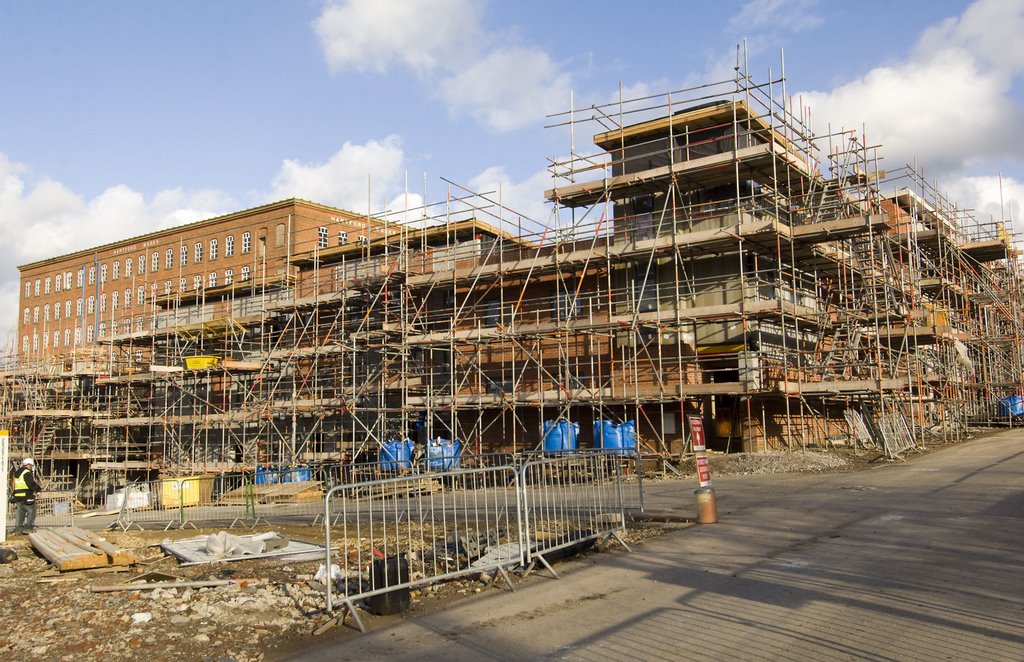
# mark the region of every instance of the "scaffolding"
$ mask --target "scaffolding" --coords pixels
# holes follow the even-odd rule
[[[733,78],[664,94],[574,109],[552,116],[551,126],[570,135],[569,158],[551,160],[550,217],[530,219],[502,205],[500,193],[471,191],[450,182],[443,202],[366,217],[367,234],[357,243],[294,245],[281,263],[254,262],[252,279],[210,292],[157,294],[156,284],[134,326],[105,334],[95,346],[37,363],[10,364],[0,375],[0,414],[22,453],[33,456],[93,492],[135,478],[372,459],[392,439],[458,439],[467,453],[518,452],[541,448],[545,420],[581,423],[580,446],[595,445],[592,423],[636,421],[641,452],[664,461],[688,452],[687,413],[703,415],[715,448],[753,452],[864,443],[903,431],[912,439],[962,440],[970,427],[1014,424],[1005,400],[1022,392],[1020,261],[1007,219],[985,223],[948,200],[912,166],[882,170],[880,150],[860,131],[840,129],[816,136],[787,96],[785,74],[758,83],[739,65]],[[592,148],[574,144],[581,134],[594,135]]]

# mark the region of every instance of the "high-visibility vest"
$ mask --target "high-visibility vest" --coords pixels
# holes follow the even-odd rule
[[[18,496],[22,494],[27,495],[30,490],[27,482],[25,478],[31,471],[27,469],[23,469],[15,475],[13,486],[13,495]]]

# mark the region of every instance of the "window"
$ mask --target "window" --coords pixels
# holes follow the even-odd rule
[[[31,313],[30,308],[26,307],[24,310],[23,317],[23,323],[27,324],[29,322]]]
[[[51,292],[51,281],[53,280],[49,276],[45,278],[44,287],[44,293],[46,294],[50,294]]]
[[[193,290],[196,291],[202,288],[203,280],[201,274],[196,274],[193,278]]]
[[[165,268],[170,270],[173,266],[173,258],[174,252],[172,248],[167,248],[165,254]]]
[[[112,274],[111,276],[112,280],[117,280],[120,276],[120,264],[117,260],[112,263]]]
[[[185,277],[181,277],[180,279],[179,277],[179,284],[178,291],[181,292],[185,292],[187,287],[187,281]]]
[[[180,248],[180,265],[183,266],[187,265],[188,257],[188,250],[186,246],[182,245]]]
[[[61,311],[62,307],[59,301],[53,305],[54,319],[59,321],[61,318]]]
[[[366,235],[358,235],[358,241],[360,245],[365,245],[369,243]]]
[[[87,342],[93,342],[94,338],[94,329],[93,325],[88,325],[87,330]]]
[[[240,280],[244,282],[249,280],[250,273],[250,269],[247,265],[242,267],[241,271]]]
[[[44,350],[45,349],[49,347],[49,334],[45,332],[42,336],[43,346]]]
[[[214,260],[218,258],[219,247],[218,243],[218,239],[214,238],[210,239],[209,250],[209,259]]]
[[[60,337],[60,332],[56,330],[53,333],[53,345],[54,349],[59,347]]]
[[[318,227],[317,246],[319,248],[324,248],[328,247],[329,237],[328,228],[324,226]]]
[[[168,280],[165,281],[164,294],[166,295],[170,295],[172,291],[172,281]]]
[[[48,304],[44,305],[43,314],[43,318],[44,322],[48,322],[50,319],[50,306],[51,305]]]
[[[242,234],[242,246],[241,250],[242,254],[248,254],[251,250],[251,233],[247,231]]]
[[[54,284],[54,292],[61,292],[63,288],[63,280],[62,276],[58,275],[55,279]]]
[[[64,284],[64,290],[70,290],[72,286],[71,283],[72,279],[72,275],[70,271],[65,273]]]
[[[78,287],[84,287],[84,267],[77,271],[76,283]]]
[[[111,325],[111,335],[115,337],[118,333],[119,329],[119,324],[117,320],[112,320]]]
[[[88,285],[95,285],[96,281],[96,267],[90,265],[88,275]]]
[[[106,337],[106,324],[105,322],[101,322],[99,326],[99,338],[103,338]]]
[[[228,235],[225,240],[225,256],[230,257],[234,255],[234,239],[233,235]]]
[[[285,244],[286,233],[286,229],[284,224],[277,224],[275,228],[275,247],[283,247]],[[326,228],[321,227],[320,230],[322,232],[326,232]]]
[[[99,303],[99,309],[101,313],[106,312],[107,308],[107,293],[101,293]]]
[[[70,346],[70,331],[69,329],[65,329],[64,334],[64,343],[62,343],[66,346]]]
[[[227,286],[233,283],[233,269],[226,269],[224,276],[224,285]]]
[[[69,298],[65,303],[65,317],[67,318],[71,318],[71,301]]]
[[[348,243],[348,235],[346,231],[339,231],[337,237],[337,242],[339,246],[344,245]]]
[[[135,318],[135,331],[140,333],[143,329],[143,318],[140,316]],[[137,350],[136,358],[137,362],[142,360],[141,355],[141,350]]]
[[[217,286],[217,272],[210,272],[208,279],[208,287],[213,288]]]
[[[22,351],[26,353],[29,351],[29,341],[28,336],[27,334],[23,336],[22,343]]]
[[[39,321],[39,316],[40,308],[38,305],[33,308],[33,323],[38,323]]]
[[[140,286],[137,290],[137,305],[141,306],[145,304],[145,286]]]
[[[137,259],[138,268],[137,271],[138,274],[141,275],[145,274],[146,270],[146,255],[140,255]]]
[[[41,281],[38,279],[36,279],[34,285],[34,293],[35,297],[40,295]]]
[[[123,307],[126,309],[131,307],[132,303],[132,291],[130,287],[124,291]]]
[[[108,265],[103,263],[100,267],[100,280],[101,284],[106,283],[108,279]]]
[[[131,278],[133,271],[133,261],[131,257],[125,258],[124,265],[124,274],[125,278]]]
[[[74,341],[76,345],[81,344],[81,329],[80,327],[76,327],[74,331]]]
[[[80,317],[83,313],[83,299],[80,297],[76,299],[76,316]]]
[[[150,269],[151,272],[156,272],[159,268],[159,252],[154,252],[151,254]]]
[[[33,333],[33,351],[38,351],[39,347],[39,337],[38,333]]]
[[[111,309],[115,311],[118,307],[118,295],[119,297],[118,291],[114,290],[111,295]]]
[[[93,314],[95,311],[95,305],[96,303],[95,296],[89,296],[87,302],[87,310],[88,314]]]
[[[25,298],[27,298],[31,296],[31,283],[27,281],[25,284],[25,295],[24,293]]]
[[[194,245],[194,262],[198,263],[202,262],[203,256],[203,242],[196,242]]]

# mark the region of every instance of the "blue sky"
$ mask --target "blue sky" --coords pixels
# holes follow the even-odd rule
[[[1016,46],[1024,28],[1024,0],[846,3],[805,0],[754,0],[750,2],[485,2],[466,0],[416,0],[99,2],[37,0],[0,3],[0,60],[3,71],[0,111],[0,226],[6,239],[0,249],[0,305],[15,311],[17,265],[106,241],[296,195],[362,212],[370,178],[376,210],[394,203],[406,186],[432,200],[444,199],[447,178],[477,189],[502,186],[507,200],[530,215],[542,217],[545,158],[569,151],[564,130],[544,129],[545,112],[567,108],[571,89],[578,105],[609,100],[621,84],[628,90],[662,92],[727,72],[740,39],[748,38],[752,73],[763,79],[785,49],[789,90],[811,105],[816,119],[861,125],[898,160],[920,159],[928,173],[967,206],[992,211],[1001,172],[1004,201],[1017,219],[1024,196],[1024,151],[1020,128],[1024,50]]]

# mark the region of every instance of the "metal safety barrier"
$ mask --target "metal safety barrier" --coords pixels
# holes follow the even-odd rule
[[[419,474],[331,487],[324,499],[324,520],[326,547],[327,589],[328,610],[333,610],[334,591],[359,623],[352,601],[477,572],[504,576],[511,588],[506,568],[523,564],[521,519],[519,515],[519,476],[516,467],[510,465],[475,469],[455,469],[432,475]],[[333,547],[338,546],[341,557],[340,577],[333,576]],[[333,528],[339,528],[340,541],[333,538]]]
[[[580,551],[600,538],[612,537],[628,549],[620,534],[625,528],[625,516],[622,463],[618,457],[601,453],[565,454],[555,457],[537,459],[524,463],[520,471],[522,525],[528,544],[524,545],[523,553],[528,572],[538,561],[552,573],[557,576],[547,558],[562,550]]]
[[[36,515],[34,526],[39,527],[53,527],[74,526],[75,504],[74,492],[42,492],[37,494],[35,502],[36,508]],[[8,504],[5,522],[8,530],[13,530],[16,523],[16,504],[12,502]]]
[[[625,530],[624,480],[623,459],[615,453],[586,453],[528,457],[521,463],[480,468],[427,471],[399,477],[335,486],[328,490],[323,503],[326,552],[327,610],[333,612],[336,596],[363,630],[353,601],[366,599],[369,607],[391,595],[400,605],[409,588],[472,573],[493,573],[491,582],[500,575],[514,591],[507,569],[522,566],[527,574],[539,562],[557,577],[548,560],[561,551],[578,551],[601,538],[613,538],[628,549],[620,534]],[[340,557],[334,565],[335,546]]]
[[[119,514],[113,525],[126,530],[132,527],[142,529],[144,523],[162,526],[164,530],[189,526],[195,527],[195,523],[216,524],[231,527],[240,522],[256,522],[258,515],[254,486],[251,475],[239,474],[222,474],[206,476],[194,476],[135,482],[116,492],[120,506]]]

